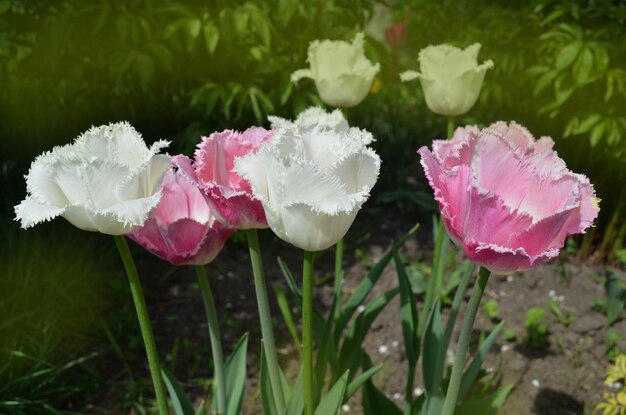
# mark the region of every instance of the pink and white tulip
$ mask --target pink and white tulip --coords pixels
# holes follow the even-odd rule
[[[203,265],[212,261],[222,249],[226,241],[235,229],[221,224],[216,220],[204,196],[191,175],[187,174],[191,164],[189,159],[183,156],[177,156],[171,162],[178,170],[169,170],[165,175],[162,182],[162,195],[158,204],[150,213],[143,227],[136,229],[127,236],[149,251],[163,259],[175,265]]]
[[[458,128],[450,141],[437,140],[433,142],[433,152],[423,146],[418,152],[422,158],[421,162],[440,208],[444,223],[452,239],[463,248],[469,259],[497,274],[502,274],[529,269],[557,256],[568,235],[585,232],[597,216],[599,209],[594,190],[587,177],[570,171],[552,148],[555,143],[547,136],[536,141],[526,129],[513,122],[509,124],[498,122],[481,131],[474,127]]]
[[[240,229],[268,228],[267,220],[261,202],[253,196],[249,182],[233,171],[235,159],[255,153],[262,144],[270,140],[269,131],[259,127],[251,127],[242,133],[237,131],[229,130],[212,134],[208,137],[203,137],[195,153],[194,171],[199,185],[206,195],[207,199],[219,221],[230,226]]]

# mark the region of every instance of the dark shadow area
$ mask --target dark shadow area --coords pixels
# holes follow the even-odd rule
[[[584,413],[584,405],[572,396],[566,393],[547,388],[544,388],[539,391],[534,401],[533,408],[533,413],[539,415],[579,415]]]

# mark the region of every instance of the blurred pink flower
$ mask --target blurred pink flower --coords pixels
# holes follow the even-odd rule
[[[440,208],[444,223],[452,239],[463,248],[469,259],[497,274],[501,274],[530,269],[549,259],[557,256],[568,235],[584,232],[593,222],[599,211],[598,202],[593,187],[586,176],[571,172],[552,149],[554,142],[547,136],[536,141],[526,129],[514,123],[498,122],[481,131],[474,127],[458,128],[450,141],[434,140],[432,153],[424,146],[418,152],[422,158],[421,162]]]
[[[407,30],[406,26],[402,23],[394,23],[388,27],[385,31],[385,37],[388,44],[393,47],[401,47],[405,45],[407,40]]]
[[[175,265],[203,265],[212,261],[222,249],[226,241],[235,229],[221,224],[215,219],[204,196],[188,173],[192,162],[187,157],[177,156],[171,162],[178,170],[169,170],[165,175],[162,182],[162,196],[158,204],[150,213],[143,227],[138,228],[126,235],[149,251],[163,259]]]
[[[203,137],[195,152],[194,170],[200,187],[206,194],[207,200],[219,221],[239,229],[268,228],[267,220],[261,202],[254,197],[248,182],[233,171],[234,162],[236,158],[255,153],[262,144],[270,140],[270,132],[260,127],[251,127],[242,133],[237,131],[229,130],[212,134],[208,137]]]

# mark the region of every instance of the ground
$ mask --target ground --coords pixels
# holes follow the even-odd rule
[[[504,320],[505,327],[517,331],[517,341],[507,341],[501,336],[490,352],[486,365],[500,381],[500,385],[514,385],[501,413],[509,415],[584,414],[584,408],[593,409],[604,390],[604,371],[608,362],[606,341],[609,329],[604,325],[604,316],[589,307],[593,299],[605,297],[603,285],[605,269],[573,257],[543,265],[530,271],[509,276],[491,276],[482,303],[496,298],[499,309],[498,319],[489,320],[481,307],[475,326],[476,338],[481,331],[492,329],[498,320]],[[197,404],[208,396],[210,373],[210,348],[203,308],[192,267],[173,269],[147,255],[138,254],[139,271],[144,281],[160,353]],[[253,282],[245,242],[231,243],[207,269],[216,300],[226,354],[243,332],[249,332],[248,375],[243,414],[261,414],[257,379],[258,371],[260,331],[257,316]],[[345,296],[350,293],[367,272],[366,263],[381,257],[391,240],[400,238],[414,223],[415,214],[406,213],[400,204],[392,209],[376,207],[367,215],[359,217],[347,238]],[[407,370],[403,351],[398,298],[389,304],[373,325],[363,346],[376,363],[384,363],[384,368],[374,379],[389,397],[401,404]],[[88,413],[94,414],[117,413],[136,413],[132,407],[119,408],[129,388],[128,374],[119,358],[112,351],[105,359],[105,386]],[[276,262],[279,252],[297,276],[301,266],[301,252],[280,241],[268,231],[260,234],[269,287],[285,285]],[[524,324],[528,309],[534,306],[543,307],[549,312],[545,320],[549,328],[548,345],[535,351],[526,346]],[[273,303],[280,362],[288,376],[294,377],[299,365],[297,352]],[[401,253],[409,260],[429,260],[432,244],[428,227],[424,226],[405,245]],[[568,327],[554,320],[548,308],[549,298],[555,298],[564,313],[570,312],[575,319]],[[316,286],[315,302],[320,310],[327,309],[332,297],[331,281]],[[395,270],[389,266],[375,287],[373,296],[397,284]],[[332,271],[333,257],[330,251],[318,262],[317,275],[321,278]],[[135,373],[148,375],[138,351],[130,364]],[[346,413],[360,414],[359,399],[352,399],[344,409]],[[612,328],[626,336],[626,320],[620,320]],[[418,369],[415,387],[422,387],[421,374]],[[353,254],[358,247],[366,260]],[[451,344],[450,356],[456,343],[456,336]],[[151,274],[164,277],[150,279]]]

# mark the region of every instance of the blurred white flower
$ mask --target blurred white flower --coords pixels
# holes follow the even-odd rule
[[[321,99],[330,106],[340,108],[346,108],[358,105],[366,96],[370,89],[372,82],[380,67],[378,63],[374,65],[364,54],[364,33],[358,33],[351,44],[345,41],[317,40],[310,43],[307,58],[310,68],[297,70],[292,75],[290,80],[294,83],[303,78],[310,78],[314,81]]]
[[[343,237],[351,225],[363,203],[369,198],[370,192],[377,180],[381,162],[379,156],[367,146],[374,140],[369,132],[356,128],[350,128],[338,109],[329,114],[317,107],[306,109],[294,122],[275,117],[269,117],[273,127],[272,139],[261,147],[258,152],[235,160],[235,171],[250,182],[254,196],[261,201],[270,227],[280,238],[302,249],[309,251],[319,251],[332,246]]]
[[[488,60],[479,65],[477,59],[481,44],[476,43],[463,50],[453,46],[445,44],[434,46],[429,46],[421,50],[418,58],[421,72],[409,70],[399,75],[402,81],[409,81],[419,78],[424,94],[427,105],[433,112],[451,117],[463,114],[470,110],[478,98],[486,71],[494,66],[492,61]]]
[[[161,179],[170,166],[170,156],[157,153],[170,143],[163,141],[158,141],[148,148],[139,134],[130,124],[123,122],[91,128],[76,139],[74,143],[58,147],[41,155],[32,163],[26,179],[28,196],[15,208],[16,218],[24,229],[61,216],[80,229],[114,235],[125,234],[144,224],[150,210],[156,206],[161,196]]]

